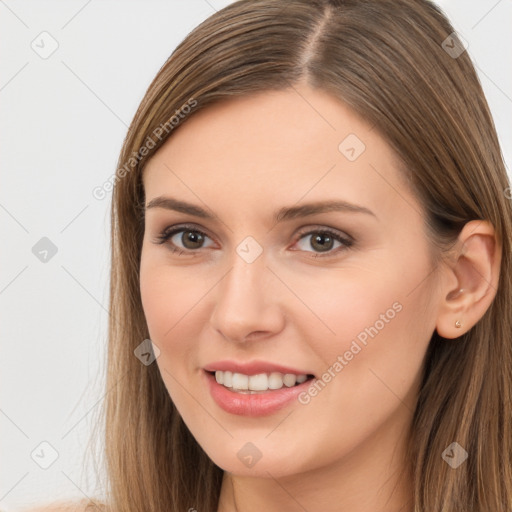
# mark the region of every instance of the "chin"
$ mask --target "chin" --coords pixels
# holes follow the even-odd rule
[[[236,442],[236,447],[229,445],[224,445],[224,449],[220,451],[216,448],[212,451],[206,452],[213,462],[223,470],[231,474],[239,476],[246,476],[266,478],[272,477],[277,478],[284,477],[304,472],[311,468],[312,464],[304,460],[297,460],[293,458],[297,456],[297,450],[291,447],[292,453],[278,452],[274,449],[267,448],[267,449],[262,448],[258,453],[254,447],[249,444]],[[265,454],[266,449],[269,453]],[[237,446],[241,443],[241,447]]]

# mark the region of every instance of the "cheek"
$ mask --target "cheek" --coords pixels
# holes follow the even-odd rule
[[[197,355],[197,342],[200,338],[199,333],[206,319],[197,318],[201,310],[199,306],[207,291],[205,283],[201,284],[201,280],[188,278],[178,269],[172,268],[168,265],[155,263],[143,258],[141,262],[140,281],[141,299],[150,337],[160,350],[160,354],[156,361],[168,390],[173,397],[179,393],[179,382],[184,381],[188,373],[194,371]]]
[[[337,334],[328,338],[313,333],[318,331],[318,321],[310,315],[308,321],[302,324],[303,330],[308,329],[310,342],[315,344],[314,349],[325,363],[325,370],[319,377],[320,382],[314,387],[310,387],[307,395],[302,397],[303,410],[298,411],[305,417],[315,418],[314,423],[317,427],[325,429],[324,436],[330,443],[315,439],[313,451],[318,458],[327,461],[332,458],[334,449],[339,456],[379,431],[385,423],[397,421],[397,425],[414,410],[418,381],[423,360],[430,336],[428,320],[429,311],[427,294],[419,291],[409,295],[410,290],[400,280],[369,282],[365,288],[360,281],[356,284],[341,279],[337,282],[342,288],[325,285],[324,291],[329,295],[329,300],[321,299],[320,295],[310,294],[308,298],[312,307],[319,311],[322,318]],[[423,327],[411,332],[410,325],[416,323]],[[338,436],[341,428],[346,441],[340,441]],[[332,429],[327,425],[339,425]]]
[[[326,334],[325,341],[330,341],[331,346],[335,345],[337,350],[349,347],[352,340],[358,338],[363,344],[371,338],[388,338],[390,347],[401,341],[405,342],[404,337],[390,336],[391,331],[400,332],[409,331],[412,325],[420,336],[433,327],[433,311],[430,303],[433,299],[427,288],[429,281],[429,262],[425,251],[425,258],[419,257],[422,248],[419,244],[422,240],[409,244],[414,247],[414,251],[382,249],[353,260],[347,259],[342,268],[302,275],[288,276],[294,283],[294,291],[316,315],[305,315],[312,326],[315,322],[319,333]],[[320,340],[321,336],[314,338]]]
[[[308,341],[318,344],[317,349],[334,354],[348,349],[352,340],[358,336],[362,344],[369,336],[367,329],[376,323],[380,333],[396,317],[404,296],[396,279],[388,279],[370,270],[345,268],[339,271],[307,276],[288,276],[287,282],[292,283],[295,294],[304,304],[297,303],[293,322],[297,322],[309,334]],[[297,302],[290,298],[290,303]],[[303,311],[299,315],[300,307]]]
[[[176,283],[169,283],[165,272],[160,271],[160,267],[141,264],[140,280],[141,300],[151,339],[160,346],[164,333],[174,324],[177,313],[174,309],[176,303],[172,299]]]
[[[150,338],[161,352],[155,360],[168,393],[175,405],[182,415],[190,406],[188,394],[184,390],[184,384],[196,368],[197,341],[200,337],[198,333],[202,323],[197,321],[197,311],[194,307],[206,291],[201,289],[199,280],[186,279],[178,269],[173,269],[164,264],[159,264],[143,258],[141,262],[140,279],[141,298]]]
[[[193,279],[186,273],[150,258],[143,258],[141,262],[140,277],[140,286],[142,305],[149,330],[155,341],[159,341],[165,344],[173,338],[176,330],[188,324],[188,319],[195,305],[204,297],[207,289],[200,279]]]
[[[428,344],[435,326],[435,318],[432,298],[426,287],[427,263],[418,259],[406,262],[396,258],[383,271],[350,268],[320,276],[314,280],[306,279],[296,280],[295,291],[315,314],[295,315],[298,329],[306,333],[309,343],[325,364],[323,378],[336,393],[337,399],[345,410],[357,411],[363,400],[376,404],[387,399],[396,400],[396,395],[402,397],[407,395],[416,382]]]

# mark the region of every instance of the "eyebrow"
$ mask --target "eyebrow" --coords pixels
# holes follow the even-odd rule
[[[275,212],[273,219],[276,224],[280,222],[321,213],[336,212],[363,213],[377,218],[376,214],[366,207],[340,200],[333,200],[329,201],[315,202],[305,204],[298,206],[284,207]],[[145,210],[156,208],[162,208],[192,215],[200,218],[214,220],[215,216],[199,206],[169,197],[163,196],[158,196],[150,201],[145,207]]]

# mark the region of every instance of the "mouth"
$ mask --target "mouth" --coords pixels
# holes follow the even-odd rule
[[[229,372],[207,370],[203,369],[203,374],[206,386],[214,402],[227,413],[238,416],[253,417],[253,418],[271,415],[284,408],[291,406],[295,402],[301,403],[299,397],[308,389],[315,377],[311,374],[285,374],[280,378],[278,373],[246,375]]]

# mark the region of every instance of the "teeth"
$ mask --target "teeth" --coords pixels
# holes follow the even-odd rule
[[[229,371],[216,371],[215,376],[216,382],[226,387],[235,390],[265,391],[269,390],[276,390],[282,388],[283,386],[290,387],[294,386],[296,383],[301,384],[307,380],[307,374],[302,374],[298,375],[292,374],[283,374],[279,372],[273,372],[269,374],[264,373],[250,376],[239,373],[233,373]]]
[[[286,387],[291,387],[295,385],[296,381],[296,375],[292,374],[285,374],[283,378],[282,378],[284,385],[288,386]]]
[[[232,386],[234,389],[238,389],[245,390],[249,389],[249,378],[247,375],[236,373],[234,373],[232,377]]]
[[[278,372],[272,372],[269,376],[268,388],[271,389],[279,389],[283,387],[284,383],[284,375]],[[292,377],[294,377],[293,374]],[[288,387],[290,387],[289,384]]]
[[[223,378],[222,376],[223,384],[224,386],[228,387],[232,387],[232,372],[228,371],[225,372],[216,372],[216,376],[217,374],[218,373],[223,373]]]
[[[255,375],[249,376],[248,381],[248,389],[255,391],[264,391],[268,389],[268,375],[264,374]]]

